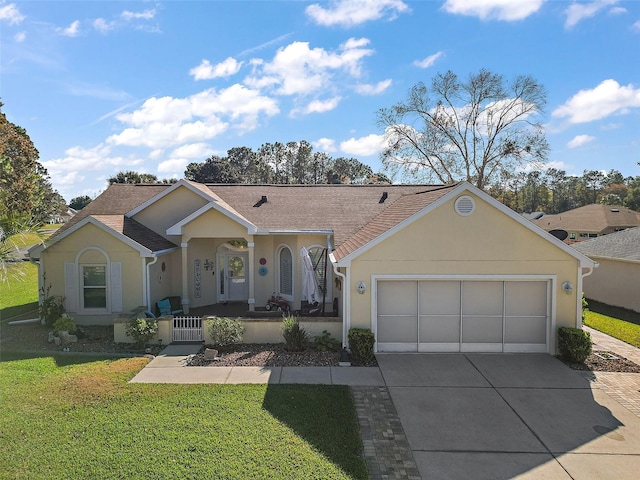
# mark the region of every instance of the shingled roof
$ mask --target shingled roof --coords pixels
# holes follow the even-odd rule
[[[178,248],[178,246],[131,218],[121,215],[92,215],[91,217],[117,232],[122,234],[139,244],[153,252]]]
[[[538,219],[533,221],[533,223],[548,231],[555,229],[562,229],[569,232],[584,232],[607,233],[616,229],[634,227],[640,225],[640,212],[634,211],[622,206],[614,206],[598,204],[591,204],[554,215],[545,215]]]
[[[611,258],[629,261],[640,261],[640,227],[636,227],[596,238],[588,240],[572,245],[578,251],[588,256],[595,257]]]

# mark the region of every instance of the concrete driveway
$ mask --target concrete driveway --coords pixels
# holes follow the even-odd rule
[[[640,479],[640,418],[631,413],[602,391],[596,389],[583,377],[550,355],[468,354],[377,354],[378,363],[403,427],[422,479],[590,479]]]

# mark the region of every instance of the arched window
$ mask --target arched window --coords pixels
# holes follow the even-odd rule
[[[291,249],[288,246],[284,245],[280,247],[278,254],[278,285],[279,293],[284,296],[293,297],[293,257]]]

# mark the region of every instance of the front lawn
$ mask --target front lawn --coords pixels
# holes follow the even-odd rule
[[[640,325],[592,311],[587,311],[584,324],[613,337],[640,348]]]
[[[331,479],[368,478],[366,467],[359,454],[362,447],[352,398],[348,387],[288,385],[177,385],[131,384],[126,382],[148,361],[142,358],[107,360],[75,356],[24,358],[6,356],[0,364],[0,478],[50,479],[103,478],[159,479],[172,478],[262,479],[313,478]]]
[[[7,282],[0,281],[0,310],[32,303],[38,301],[38,270],[36,265],[28,262],[18,262],[6,264],[7,272]]]

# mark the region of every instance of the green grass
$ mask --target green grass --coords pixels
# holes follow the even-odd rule
[[[220,479],[364,479],[368,477],[365,464],[359,455],[361,445],[352,397],[348,388],[337,386],[261,385],[163,385],[126,383],[148,360],[142,359],[96,360],[90,357],[9,358],[4,354],[0,373],[0,479],[74,479],[78,478],[113,479],[215,478]]]
[[[640,348],[640,325],[592,311],[587,312],[584,324],[613,337]]]
[[[38,301],[38,275],[37,266],[28,262],[19,262],[7,265],[8,273],[8,281],[4,282],[0,281],[0,310],[27,304]]]

